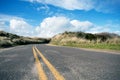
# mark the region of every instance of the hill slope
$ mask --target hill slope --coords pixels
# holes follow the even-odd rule
[[[107,49],[120,50],[120,36],[116,34],[112,33],[103,33],[95,34],[80,32],[65,32],[61,34],[59,34],[57,35],[52,38],[50,43],[56,45],[70,46],[75,47],[90,48],[94,48]]]
[[[43,43],[47,43],[51,40],[48,39],[38,38],[33,38],[27,37],[19,36],[15,34],[8,33],[3,31],[0,31],[0,48],[7,47],[9,47],[19,45],[32,44],[38,43],[38,44]]]

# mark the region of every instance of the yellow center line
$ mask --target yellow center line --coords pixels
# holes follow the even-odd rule
[[[36,50],[43,60],[44,62],[50,70],[56,79],[57,80],[65,80],[65,78],[61,75],[60,74],[54,66],[47,60],[39,50],[35,47]]]
[[[46,75],[40,62],[37,55],[34,47],[32,48],[33,50],[33,54],[35,59],[35,63],[38,71],[39,80],[48,80],[47,76]]]

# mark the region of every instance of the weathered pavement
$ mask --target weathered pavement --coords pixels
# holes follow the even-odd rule
[[[120,54],[115,54],[100,52],[88,51],[80,49],[75,48],[61,47],[51,46],[40,44],[35,46],[37,47],[37,48],[42,54],[50,63],[54,68],[50,70],[47,65],[46,64],[41,56],[38,53],[37,56],[39,61],[42,66],[43,71],[44,71],[46,76],[48,79],[49,80],[56,80],[54,75],[53,73],[55,72],[50,71],[53,70],[55,68],[58,72],[60,76],[64,77],[65,80],[120,80]],[[35,65],[36,61],[35,57],[33,53],[33,49],[31,48],[35,45],[25,45],[27,46],[22,46],[16,47],[6,50],[1,50],[0,53],[0,80],[39,80],[39,76],[40,74],[38,72],[37,66]],[[62,79],[63,78],[59,79],[62,80]],[[36,52],[37,54],[37,49]]]

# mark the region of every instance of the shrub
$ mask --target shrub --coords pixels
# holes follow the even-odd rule
[[[85,35],[85,39],[92,41],[92,40],[96,40],[97,38],[95,35],[88,33]]]
[[[5,40],[4,41],[0,41],[0,47],[3,47],[4,48],[13,46],[12,42]]]

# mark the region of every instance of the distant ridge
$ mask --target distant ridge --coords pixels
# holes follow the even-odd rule
[[[34,44],[47,43],[51,40],[50,39],[40,38],[35,38],[25,37],[14,34],[3,31],[0,31],[0,48],[11,47],[12,46],[21,45],[30,44]]]

